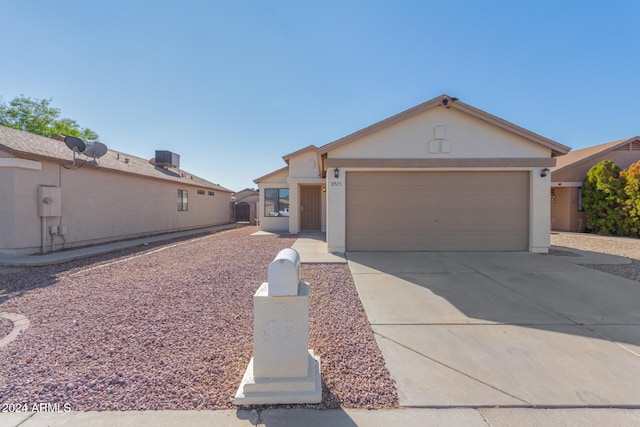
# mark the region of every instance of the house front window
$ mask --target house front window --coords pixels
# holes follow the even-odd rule
[[[178,211],[188,211],[188,191],[186,190],[178,190],[177,197],[177,199]]]
[[[265,189],[264,204],[264,213],[265,217],[289,216],[289,189]]]

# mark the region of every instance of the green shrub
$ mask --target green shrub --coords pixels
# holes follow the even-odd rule
[[[625,198],[624,202],[625,222],[622,227],[626,231],[625,235],[636,237],[640,237],[640,161],[633,164],[621,173],[625,183],[623,190]]]
[[[597,233],[611,235],[625,235],[629,234],[627,215],[625,185],[625,176],[614,162],[609,160],[605,160],[593,166],[588,172],[583,184],[583,195],[582,204],[585,214],[588,228]]]

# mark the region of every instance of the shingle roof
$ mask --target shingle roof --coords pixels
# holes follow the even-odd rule
[[[571,151],[566,154],[556,158],[556,166],[551,168],[552,173],[556,173],[567,168],[572,167],[580,163],[587,161],[592,158],[599,155],[615,149],[626,144],[636,142],[640,142],[640,136],[636,136],[634,137],[622,139],[585,148]]]
[[[81,154],[76,155],[77,161],[76,165],[82,165],[82,167],[92,167],[109,170],[116,172],[126,173],[181,183],[185,185],[193,185],[220,191],[231,192],[231,190],[218,185],[179,169],[165,169],[151,164],[148,160],[110,149],[107,153],[97,161],[99,165],[95,166],[88,162],[93,160]],[[71,164],[73,154],[63,141],[37,135],[2,126],[0,126],[0,149],[20,158],[53,160],[63,164]]]

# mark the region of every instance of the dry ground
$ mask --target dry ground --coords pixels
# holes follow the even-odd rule
[[[560,248],[563,247],[626,257],[630,259],[632,263],[619,265],[610,265],[606,264],[596,265],[585,265],[588,267],[611,274],[626,278],[631,280],[640,281],[640,239],[618,237],[604,236],[582,233],[552,233],[551,238],[551,244]]]
[[[39,402],[70,404],[73,410],[216,409],[235,408],[231,401],[249,361],[252,349],[253,293],[266,278],[267,266],[279,250],[292,244],[295,239],[287,236],[250,236],[256,227],[248,227],[182,241],[155,245],[56,266],[18,269],[0,269],[0,310],[26,315],[32,326],[15,341],[0,350],[0,403]],[[372,334],[347,265],[302,265],[301,278],[310,283],[310,346],[322,359],[323,401],[317,408],[397,408],[397,393]]]

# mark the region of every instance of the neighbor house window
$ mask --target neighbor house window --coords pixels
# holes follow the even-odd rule
[[[289,216],[289,189],[265,189],[264,215],[267,217]]]
[[[186,190],[178,190],[177,197],[178,211],[188,211],[188,191]]]
[[[578,196],[577,207],[579,212],[583,212],[584,210],[582,205],[583,191],[582,187],[579,187],[578,190]]]
[[[201,195],[205,195],[205,190],[197,190],[197,194]]]
[[[213,196],[216,194],[212,191],[208,191],[208,196]]]

